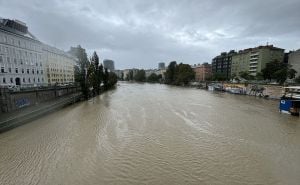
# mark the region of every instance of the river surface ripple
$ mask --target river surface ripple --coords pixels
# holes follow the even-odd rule
[[[257,184],[300,185],[300,118],[278,113],[278,102],[251,97],[209,92],[203,90],[175,87],[157,84],[139,84],[121,83],[117,88],[91,100],[73,105],[53,113],[20,127],[0,135],[0,184],[7,185],[51,185],[126,184],[130,185],[151,184],[226,184],[230,185],[239,184]]]

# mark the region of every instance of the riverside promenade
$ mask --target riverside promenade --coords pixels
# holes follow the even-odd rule
[[[76,93],[69,95],[65,96],[52,100],[44,102],[28,107],[11,112],[7,113],[0,113],[0,133],[7,131],[16,127],[24,124],[45,114],[52,112],[70,104],[72,104],[80,100],[82,96],[81,93]]]

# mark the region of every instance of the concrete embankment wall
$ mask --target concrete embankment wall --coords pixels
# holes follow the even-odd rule
[[[80,101],[81,97],[82,97],[81,93],[77,93],[75,94],[69,95],[69,96],[58,99],[54,101],[47,102],[46,105],[37,106],[29,107],[29,112],[27,108],[27,110],[23,112],[15,112],[14,111],[12,115],[4,115],[7,117],[4,119],[0,119],[0,133],[7,131],[16,127],[27,123],[44,115],[57,110],[66,106],[74,103]]]
[[[61,97],[68,95],[74,94],[80,91],[80,88],[76,87],[77,86],[74,86],[70,87],[54,87],[43,89],[29,89],[16,92],[10,91],[7,89],[0,89],[0,114],[14,111],[27,107],[31,106],[36,105],[43,102],[54,100]]]

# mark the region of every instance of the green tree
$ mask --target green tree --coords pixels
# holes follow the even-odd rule
[[[102,77],[100,71],[101,69],[103,73],[103,69],[104,68],[100,69],[99,62],[99,58],[96,52],[94,52],[92,57],[91,60],[91,64],[90,68],[94,68],[89,70],[93,73],[89,75],[91,76],[90,77],[91,83],[93,87],[93,91],[94,95],[99,94],[100,94],[100,90],[101,80]]]
[[[158,75],[154,73],[151,73],[147,79],[147,81],[152,83],[159,82],[159,80],[163,77],[160,75]]]
[[[79,83],[81,88],[82,93],[86,100],[88,97],[89,85],[87,77],[87,72],[89,68],[90,63],[87,56],[85,49],[79,45],[76,47],[71,47],[70,54],[76,58],[77,60],[75,68],[75,82]]]
[[[111,72],[109,72],[108,79],[108,88],[111,88],[112,87],[117,83],[118,79],[117,75],[115,73]]]
[[[109,77],[109,73],[107,69],[108,68],[105,68],[103,78],[103,82],[104,88],[106,91],[109,87],[109,81],[108,83]]]
[[[178,85],[187,85],[190,81],[195,79],[195,73],[191,67],[190,65],[186,64],[184,64],[180,63],[179,65],[175,67],[175,84]]]
[[[145,82],[146,78],[146,74],[144,70],[142,69],[143,70],[138,70],[134,77],[134,80],[138,82]]]
[[[251,74],[247,71],[241,71],[239,74],[240,77],[245,79],[246,80],[253,80],[254,78],[254,76],[250,75]]]
[[[219,72],[213,74],[211,79],[214,81],[226,81],[227,79],[226,74]]]
[[[172,61],[168,66],[167,70],[165,74],[165,79],[167,84],[173,84],[175,81],[175,73],[177,64],[176,61]]]
[[[296,75],[297,71],[295,69],[289,68],[291,69],[288,69],[287,75],[289,79],[292,79],[296,77]]]
[[[291,65],[286,64],[277,60],[274,61],[266,64],[266,66],[262,71],[263,76],[265,80],[271,80],[273,79],[282,84],[286,81],[287,78],[291,78],[289,79],[295,78],[297,71],[293,70]]]

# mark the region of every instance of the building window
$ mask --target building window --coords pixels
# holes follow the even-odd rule
[[[1,67],[1,73],[4,73],[5,71],[4,67]]]
[[[6,83],[6,78],[3,78],[3,83]]]
[[[32,74],[34,74],[34,69],[32,69]]]
[[[38,77],[38,82],[40,82],[40,79]]]
[[[20,59],[20,64],[23,65],[23,61],[24,60]]]
[[[10,83],[14,83],[13,80],[13,78],[10,78]]]
[[[0,57],[0,61],[2,64],[3,60],[3,57],[1,55]]]
[[[41,70],[41,74],[43,74],[43,70]]]
[[[28,70],[27,68],[27,74],[31,73],[30,72],[29,68]]]
[[[39,74],[39,70],[37,70],[37,74]]]
[[[11,69],[10,66],[8,70],[9,72],[10,73],[11,73]]]
[[[17,60],[18,59],[14,58],[14,63],[17,64]]]
[[[35,82],[35,78],[33,78],[34,83]]]
[[[22,74],[24,74],[24,69],[22,69]]]
[[[15,68],[15,72],[18,73],[18,68]]]
[[[29,77],[28,82],[31,83],[31,79]]]
[[[23,83],[25,83],[25,78],[23,78]]]

